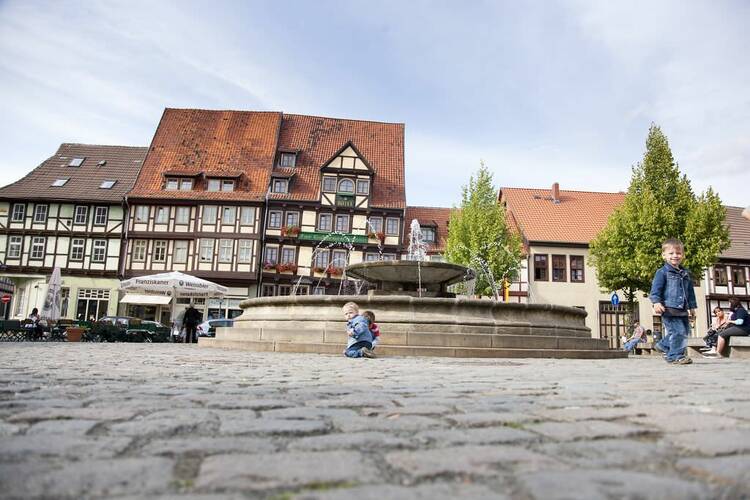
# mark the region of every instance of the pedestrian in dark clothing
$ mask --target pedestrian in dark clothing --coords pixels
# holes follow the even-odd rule
[[[201,321],[201,315],[199,311],[194,308],[192,302],[185,312],[183,322],[185,330],[185,343],[192,343],[197,342],[196,330]]]

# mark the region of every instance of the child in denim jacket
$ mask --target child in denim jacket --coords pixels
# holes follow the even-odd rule
[[[348,302],[342,308],[344,315],[347,320],[347,331],[348,337],[347,346],[344,352],[345,356],[353,358],[364,357],[372,358],[375,357],[371,349],[373,337],[370,331],[367,319],[359,314],[359,308],[357,304],[353,302]]]
[[[689,319],[694,316],[697,305],[691,275],[681,265],[684,258],[684,245],[679,239],[669,238],[662,244],[662,254],[665,264],[655,273],[650,293],[650,299],[653,305],[654,314],[661,315],[666,334],[656,346],[657,350],[666,351],[666,362],[674,364],[689,364],[693,361],[686,356],[687,340],[690,329]]]

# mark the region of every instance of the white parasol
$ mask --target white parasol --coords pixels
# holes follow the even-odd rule
[[[40,315],[40,318],[48,320],[56,320],[60,319],[61,303],[62,298],[61,295],[61,272],[59,267],[55,267],[50,277],[47,291]]]

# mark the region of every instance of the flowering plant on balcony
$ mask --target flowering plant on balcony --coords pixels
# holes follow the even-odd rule
[[[339,275],[343,274],[343,269],[340,267],[335,266],[331,264],[329,264],[326,269],[326,272],[332,275]]]
[[[385,240],[385,235],[383,231],[379,231],[375,232],[376,231],[372,231],[368,233],[368,238],[371,239],[376,239],[380,241],[381,243]]]
[[[275,268],[276,266],[277,265],[273,262],[269,261],[265,261],[263,264],[263,269],[266,270],[271,270]]]
[[[295,272],[297,271],[297,266],[296,264],[291,262],[286,262],[288,263],[280,263],[276,265],[276,270],[279,272],[284,272],[288,271]]]
[[[326,272],[326,269],[328,268],[321,266],[313,266],[313,268],[312,269],[314,273],[322,273]]]
[[[295,237],[299,235],[300,231],[300,226],[283,226],[281,229],[281,236],[284,237]]]

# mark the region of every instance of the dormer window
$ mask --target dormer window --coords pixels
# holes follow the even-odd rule
[[[234,191],[234,181],[232,180],[217,179],[208,179],[207,190],[211,192],[216,192],[223,191],[230,192]]]
[[[343,193],[354,193],[354,181],[348,178],[344,178],[339,181],[338,192]]]
[[[117,181],[115,180],[106,180],[102,182],[99,187],[103,189],[110,189],[115,185]]]
[[[166,180],[165,189],[168,190],[178,190],[179,184],[179,180],[175,178],[171,178]]]
[[[421,230],[423,238],[423,241],[430,243],[434,243],[436,240],[436,231],[434,227],[426,226],[421,226]]]
[[[271,192],[276,193],[288,193],[288,179],[280,179],[276,178],[272,180]]]
[[[187,191],[192,190],[193,186],[193,179],[189,178],[167,178],[165,185],[165,190],[180,190]]]
[[[356,193],[361,195],[365,195],[369,194],[369,180],[365,179],[358,179],[356,183]]]
[[[65,185],[68,182],[69,178],[64,178],[62,179],[58,179],[54,181],[51,185],[53,187],[61,187]]]
[[[280,154],[279,165],[280,167],[293,168],[296,166],[296,153],[289,153],[285,152]]]
[[[86,159],[84,158],[72,158],[68,164],[67,166],[72,167],[80,167],[84,161]]]

